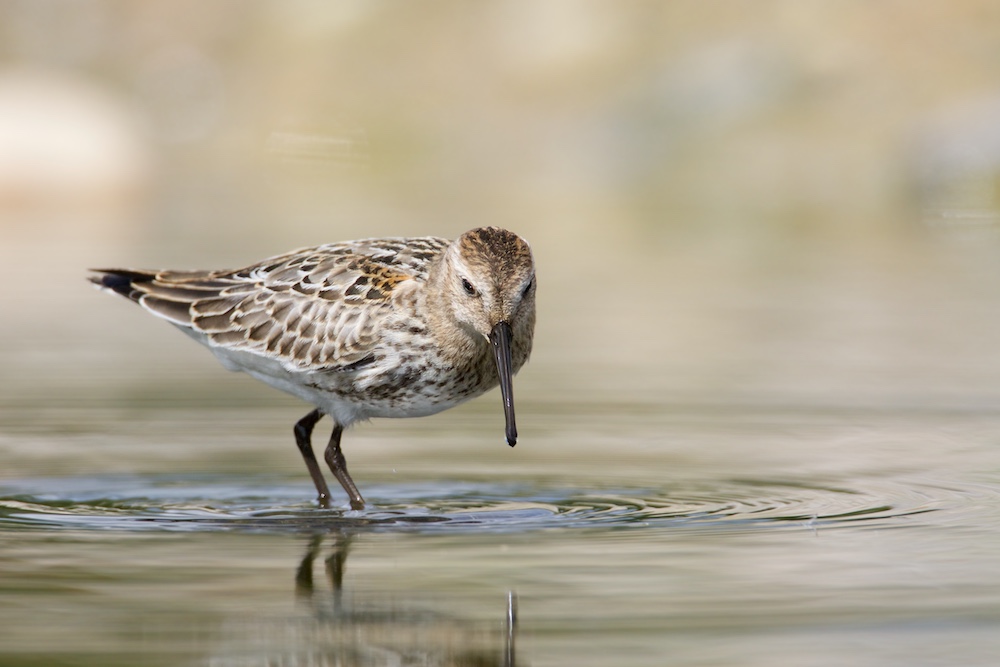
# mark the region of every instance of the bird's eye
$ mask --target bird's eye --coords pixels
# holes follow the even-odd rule
[[[462,286],[467,295],[471,296],[475,296],[477,292],[475,288],[469,280],[463,278],[461,282],[462,282]]]
[[[536,279],[532,277],[523,289],[522,292],[522,298],[526,298],[529,293],[533,287]]]

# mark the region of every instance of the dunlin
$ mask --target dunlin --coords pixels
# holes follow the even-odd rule
[[[468,231],[454,241],[433,237],[371,239],[323,245],[291,252],[237,270],[171,271],[97,269],[91,279],[98,287],[124,296],[206,345],[227,369],[245,372],[316,407],[294,425],[295,439],[319,495],[319,505],[328,508],[331,496],[312,448],[311,435],[316,422],[325,414],[335,422],[324,458],[347,493],[352,509],[362,509],[365,502],[348,472],[340,443],[343,430],[357,421],[378,417],[416,417],[438,413],[499,385],[505,414],[507,444],[514,446],[517,439],[511,377],[524,365],[531,351],[535,318],[535,267],[528,243],[510,231],[488,226]]]

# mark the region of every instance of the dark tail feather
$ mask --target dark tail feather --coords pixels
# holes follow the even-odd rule
[[[88,276],[89,280],[100,288],[111,291],[126,297],[133,301],[137,301],[142,296],[143,292],[134,289],[133,285],[149,282],[155,279],[155,272],[124,269],[90,269],[99,275]]]

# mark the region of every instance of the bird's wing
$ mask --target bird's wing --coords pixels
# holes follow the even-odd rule
[[[380,338],[379,324],[391,306],[392,292],[404,281],[425,279],[431,263],[449,243],[443,239],[429,237],[416,239],[378,239],[327,245],[295,251],[235,271],[141,271],[114,269],[102,270],[94,283],[135,300],[151,312],[179,326],[204,335],[209,345],[275,358],[287,367],[296,370],[352,370],[373,362]]]

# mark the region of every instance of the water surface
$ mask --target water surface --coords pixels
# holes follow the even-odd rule
[[[54,472],[5,479],[0,486],[2,664],[163,664],[268,665],[280,664],[877,665],[993,664],[1000,651],[1000,570],[997,539],[1000,414],[819,410],[798,406],[687,406],[661,410],[639,405],[588,410],[585,417],[544,404],[529,411],[537,432],[513,450],[501,446],[476,409],[448,419],[370,425],[345,441],[359,482],[374,506],[363,511],[317,509],[291,441],[238,421],[229,424],[231,441],[197,432],[204,412],[166,408],[69,436],[44,429],[22,429],[22,440],[44,443],[72,437],[85,453],[76,461],[22,453],[22,465]],[[143,464],[143,452],[122,449],[131,427],[170,422],[186,436],[157,471]],[[250,472],[215,463],[214,444],[233,455],[229,442],[262,467]],[[261,422],[290,422],[283,407],[256,413]],[[103,473],[96,463],[116,452],[118,458]],[[621,428],[613,441],[597,425]],[[408,424],[424,424],[399,442]]]

